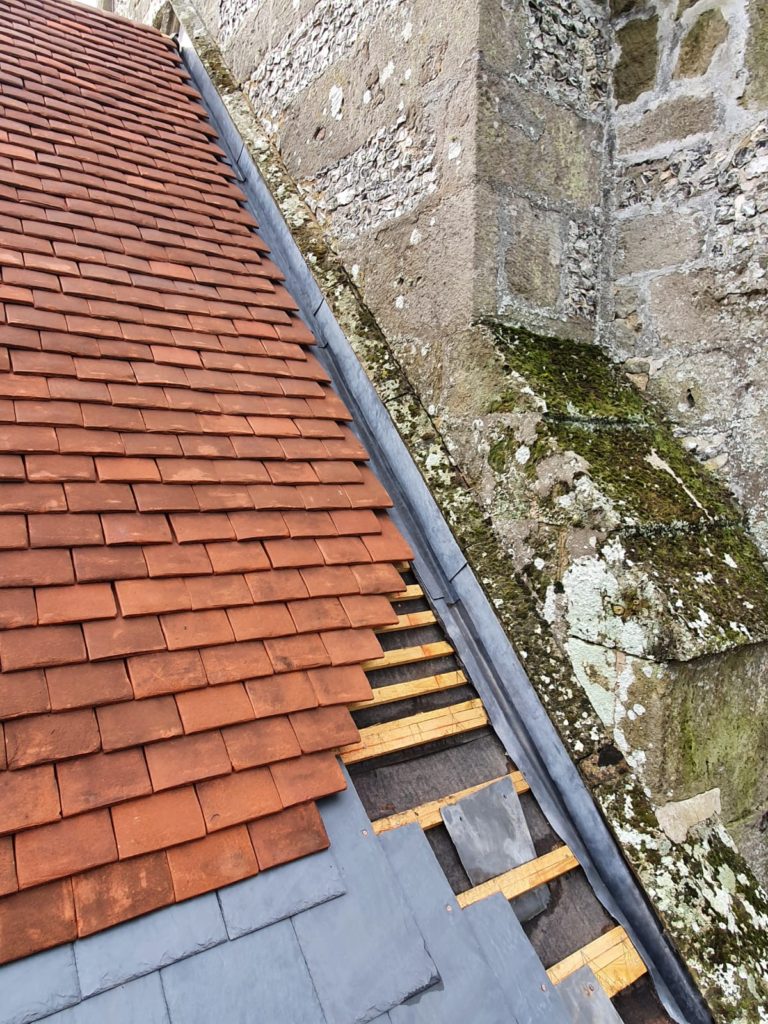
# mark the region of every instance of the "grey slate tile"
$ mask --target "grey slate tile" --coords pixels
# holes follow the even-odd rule
[[[45,1024],[170,1024],[159,974],[156,972],[88,999],[70,1008],[46,1018]]]
[[[519,798],[509,778],[504,778],[441,810],[441,815],[472,885],[477,885],[535,858],[536,852]],[[515,899],[513,906],[520,920],[526,921],[542,912],[549,903],[549,889],[543,885]]]
[[[621,1024],[621,1018],[589,966],[584,966],[562,981],[557,987],[557,991],[567,1008],[571,1024]]]
[[[570,1019],[556,989],[549,980],[545,970],[515,914],[503,895],[496,894],[467,907],[463,912],[464,918],[471,926],[483,955],[506,993],[510,1004],[514,1006],[518,1024],[570,1024]]]
[[[334,858],[330,851],[324,851],[281,866],[220,890],[218,896],[229,936],[236,938],[335,898],[346,891]]]
[[[151,913],[75,942],[75,953],[80,984],[84,996],[105,990],[225,941],[227,937],[223,918],[215,894],[208,894]]]
[[[72,946],[65,945],[5,965],[0,968],[0,1024],[27,1024],[77,1002],[81,998]]]
[[[465,921],[448,882],[420,826],[415,824],[387,832],[382,838],[382,845],[397,875],[440,974],[441,984],[390,1011],[392,1024],[496,1024],[516,1024],[513,1008],[480,951],[471,928]]]
[[[290,921],[283,921],[216,947],[163,969],[161,975],[172,1024],[326,1024]]]
[[[417,925],[356,793],[350,786],[346,791],[320,803],[320,809],[347,893],[296,917],[293,922],[328,1024],[349,1024],[371,1021],[437,980],[437,974]]]

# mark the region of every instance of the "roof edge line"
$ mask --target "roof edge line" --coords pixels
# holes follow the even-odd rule
[[[502,742],[530,782],[552,825],[577,855],[592,886],[609,911],[623,924],[646,960],[666,1010],[682,1024],[708,1024],[713,1017],[683,962],[663,933],[662,926],[550,720],[522,664],[401,437],[315,281],[273,197],[183,24],[177,40],[184,63],[219,135],[219,142],[240,178],[240,186],[259,225],[259,231],[283,273],[305,321],[318,339],[317,356],[329,371],[369,451],[377,475],[396,503],[391,516],[416,552],[418,569],[444,622],[448,636],[455,641]]]

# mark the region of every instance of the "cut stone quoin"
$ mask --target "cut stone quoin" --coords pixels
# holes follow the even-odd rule
[[[399,583],[392,561],[411,554],[385,515],[391,501],[364,463],[368,457],[348,426],[350,418],[312,352],[313,340],[257,232],[169,38],[56,0],[4,3],[4,32],[10,37],[0,94],[5,102],[0,133],[0,643],[0,961],[13,960],[325,848],[328,841],[313,801],[345,786],[334,751],[358,737],[345,705],[370,691],[358,664],[382,652],[372,630],[393,621],[385,594]],[[37,62],[30,54],[38,49],[57,53],[56,61]],[[84,74],[96,89],[79,87]]]

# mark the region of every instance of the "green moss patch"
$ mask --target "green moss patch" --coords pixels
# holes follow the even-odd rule
[[[548,413],[575,418],[621,420],[644,419],[645,405],[640,395],[618,372],[602,350],[593,345],[551,337],[537,336],[521,328],[500,324],[494,321],[483,321],[494,332],[505,370],[513,370],[527,379],[535,392],[546,400]],[[500,397],[489,411],[501,412],[519,408],[519,394],[514,388]]]

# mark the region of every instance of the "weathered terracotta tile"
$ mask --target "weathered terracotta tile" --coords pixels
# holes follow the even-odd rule
[[[278,813],[249,823],[248,829],[261,871],[269,868],[327,848],[329,841],[319,813],[314,803],[307,803],[289,808]]]
[[[150,794],[152,789],[142,749],[129,749],[114,753],[101,753],[62,762],[56,766],[63,815],[72,815],[117,803],[128,799]]]
[[[268,675],[271,671],[271,663],[261,642],[260,641],[234,643],[202,649],[200,652],[209,682],[214,685],[224,683],[240,681],[254,677]]]
[[[351,566],[351,570],[356,579],[361,593],[366,594],[388,594],[397,593],[405,589],[405,585],[399,572],[390,563],[367,564]]]
[[[163,544],[144,548],[144,554],[150,577],[162,577],[207,574],[212,572],[212,567],[204,546],[200,544],[186,544],[182,545],[168,544]]]
[[[122,749],[155,740],[164,739],[179,735],[183,730],[174,700],[170,695],[138,701],[131,701],[99,707],[96,711],[103,749],[107,751]]]
[[[347,665],[361,662],[381,656],[383,652],[380,644],[372,630],[359,628],[357,629],[340,630],[322,634],[322,641],[333,665]]]
[[[12,833],[22,829],[57,820],[60,816],[59,795],[53,765],[46,765],[18,771],[0,771],[0,834]]]
[[[147,745],[144,749],[153,789],[157,791],[229,773],[231,765],[221,734],[214,730],[191,736],[185,736]]]
[[[251,703],[241,683],[232,683],[178,694],[176,698],[177,707],[186,733],[193,733],[230,724],[247,721],[256,717]]]
[[[279,673],[302,669],[318,667],[330,663],[331,659],[326,647],[317,634],[303,634],[293,637],[287,637],[265,640],[265,648],[275,671]]]
[[[127,619],[120,617],[104,621],[86,622],[83,627],[89,657],[93,660],[143,653],[164,649],[166,645],[157,617],[150,615]]]
[[[32,515],[28,517],[29,539],[32,548],[59,548],[95,545],[103,543],[103,534],[98,514],[83,514],[51,515]]]
[[[311,800],[343,790],[346,784],[335,754],[323,752],[303,755],[289,760],[273,763],[270,768],[282,802],[286,806]]]
[[[205,825],[193,786],[185,786],[181,788],[158,793],[117,805],[112,808],[112,817],[120,858],[124,859],[144,853],[163,849],[205,835]]]
[[[133,695],[123,661],[110,661],[102,663],[49,667],[45,671],[51,709],[55,711],[93,706],[123,700]]]
[[[165,851],[137,857],[98,868],[73,877],[72,884],[77,915],[77,934],[82,937],[104,929],[118,923],[167,905],[174,901],[174,894]]]
[[[86,547],[74,550],[72,555],[77,579],[83,582],[104,580],[109,581],[147,576],[147,567],[141,548],[137,547],[108,548],[102,547]]]
[[[116,606],[111,587],[105,583],[94,583],[90,584],[79,584],[67,587],[48,587],[36,589],[36,598],[38,613],[38,621],[42,624],[76,622],[93,619],[110,618],[116,614]]]
[[[38,669],[28,671],[0,673],[0,719],[7,720],[21,716],[32,715],[48,711],[50,707],[49,695],[43,671]]]
[[[17,890],[18,886],[15,868],[15,862],[12,838],[9,836],[4,838],[0,839],[0,896],[4,896]],[[269,775],[268,771],[265,769],[266,774]]]
[[[398,618],[389,600],[383,596],[371,595],[351,595],[341,597],[340,601],[351,625],[355,627],[379,627],[396,623]]]
[[[309,753],[336,748],[359,740],[359,732],[346,707],[335,705],[295,713],[288,716],[303,752]]]
[[[299,753],[301,748],[287,718],[282,716],[271,718],[229,727],[223,730],[223,736],[233,767],[237,771],[247,768],[268,764],[280,759],[293,757]]]
[[[66,818],[55,823],[20,832],[15,838],[16,868],[20,888],[28,888],[117,860],[117,850],[109,810],[97,810],[89,813]]]
[[[362,668],[358,665],[349,665],[326,668],[311,669],[308,674],[319,704],[324,706],[341,703],[350,703],[370,699],[372,691],[370,684]]]
[[[186,648],[211,646],[229,642],[235,638],[226,614],[222,609],[196,612],[185,612],[160,616],[168,650],[174,650]]]
[[[302,601],[290,602],[288,608],[297,630],[300,633],[316,631],[325,629],[346,628],[351,624],[345,611],[345,607],[336,597],[321,597]]]
[[[11,895],[0,900],[0,962],[8,962],[57,945],[74,940],[77,934],[71,879],[66,879]]]
[[[196,787],[208,831],[211,832],[273,813],[281,809],[282,805],[269,768],[259,767],[232,773],[223,777],[200,783]]]
[[[168,849],[168,858],[176,899],[183,900],[254,875],[258,872],[258,864],[248,832],[244,825],[209,835],[201,839]]]
[[[207,677],[198,651],[184,651],[170,652],[166,651],[128,658],[127,665],[134,696],[141,699],[152,696],[190,690],[207,685]]]
[[[10,768],[17,768],[94,752],[102,746],[93,709],[73,711],[36,715],[7,722],[5,726],[7,760]]]
[[[255,717],[259,718],[314,707],[319,703],[308,672],[299,671],[278,675],[269,675],[262,678],[248,680],[245,686]]]

